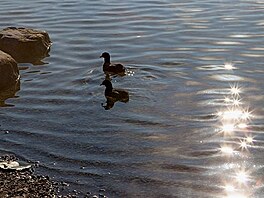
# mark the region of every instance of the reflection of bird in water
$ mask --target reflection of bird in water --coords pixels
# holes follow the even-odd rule
[[[106,89],[105,90],[105,96],[107,100],[106,105],[102,106],[107,110],[113,107],[115,102],[119,101],[121,102],[125,102],[125,103],[129,101],[129,96],[128,92],[123,90],[117,89],[113,89],[111,81],[110,81],[106,79],[106,80],[103,81],[101,85],[105,85]]]
[[[104,58],[103,71],[106,73],[116,74],[125,75],[125,71],[126,71],[125,67],[121,64],[112,64],[110,61],[110,54],[108,52],[104,52],[100,57],[100,58]]]

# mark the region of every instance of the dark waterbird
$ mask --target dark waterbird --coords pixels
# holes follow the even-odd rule
[[[123,75],[125,75],[126,68],[121,64],[120,63],[116,64],[112,64],[110,61],[110,54],[108,52],[104,52],[100,57],[100,58],[104,58],[103,71],[107,73]]]
[[[125,103],[129,101],[129,95],[127,91],[118,89],[114,89],[110,80],[106,79],[100,84],[106,86],[105,93],[104,93],[107,100],[105,105],[102,104],[103,107],[107,110],[113,107],[115,102],[120,101]]]

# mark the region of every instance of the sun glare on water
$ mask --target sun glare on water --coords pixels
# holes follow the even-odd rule
[[[230,62],[226,62],[225,64],[224,62],[224,68],[227,70],[231,70],[236,69],[234,66],[234,64]]]
[[[221,151],[223,154],[227,154],[230,155],[234,153],[234,152],[233,148],[232,148],[228,146],[223,146],[221,147]]]
[[[233,96],[234,95],[238,96],[241,92],[241,87],[240,89],[238,85],[231,85],[230,88],[230,92]]]
[[[231,164],[233,157],[234,159],[233,166],[227,169],[223,168],[223,173],[220,177],[225,181],[229,182],[223,185],[224,193],[224,198],[251,198],[252,192],[252,185],[253,177],[248,174],[255,170],[251,167],[247,165],[251,163],[249,162],[242,157],[251,155],[250,149],[253,145],[255,141],[251,131],[250,123],[254,117],[253,113],[249,109],[249,107],[245,107],[246,103],[242,98],[241,96],[244,91],[242,87],[237,84],[232,84],[228,89],[227,95],[223,99],[223,108],[219,110],[216,114],[218,118],[218,122],[219,124],[216,131],[222,138],[219,151],[222,157],[229,161],[227,164]],[[233,70],[234,68],[233,63],[225,63],[224,67],[227,70]],[[225,171],[229,170],[227,175]],[[241,160],[239,161],[240,156]]]

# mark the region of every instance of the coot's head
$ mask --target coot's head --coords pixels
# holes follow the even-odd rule
[[[100,58],[110,59],[110,54],[107,52],[105,52],[101,54]]]
[[[105,80],[101,83],[101,85],[105,85],[106,88],[111,88],[112,90],[112,83],[108,80],[107,79]]]

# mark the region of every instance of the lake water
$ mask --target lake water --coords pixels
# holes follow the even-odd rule
[[[40,161],[40,166],[37,171],[46,174],[58,181],[64,181],[70,184],[68,191],[77,189],[82,197],[88,191],[97,195],[102,188],[106,197],[143,198],[177,197],[232,198],[262,198],[264,193],[264,67],[264,0],[202,0],[198,1],[172,0],[99,0],[95,1],[75,0],[30,0],[24,1],[2,0],[0,10],[0,29],[11,26],[32,28],[46,30],[49,34],[53,43],[49,57],[43,60],[46,64],[40,65],[20,64],[21,86],[15,97],[7,99],[0,109],[0,154],[11,153],[23,160]],[[100,105],[106,101],[104,94],[104,87],[100,86],[105,77],[102,68],[103,60],[98,57],[105,51],[110,52],[113,62],[122,62],[128,69],[128,74],[123,77],[112,77],[113,87],[128,90],[130,99],[128,103],[117,102],[111,110],[106,110]]]

